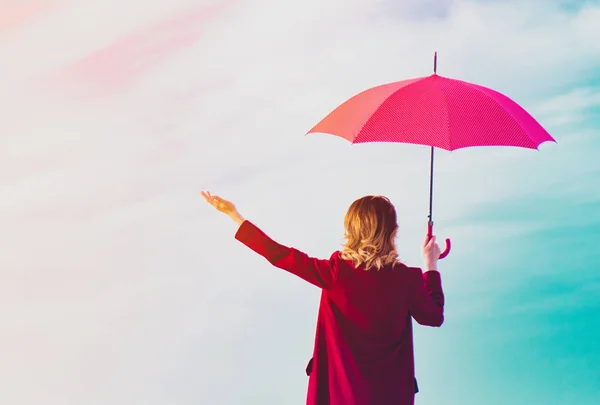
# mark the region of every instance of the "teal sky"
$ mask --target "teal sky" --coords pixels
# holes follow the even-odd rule
[[[434,220],[438,238],[452,237],[453,253],[439,265],[447,298],[446,321],[441,329],[416,327],[417,404],[504,405],[597,405],[600,401],[600,88],[600,2],[465,0],[306,0],[299,2],[260,0],[29,1],[26,6],[16,0],[0,4],[0,47],[2,87],[0,98],[0,212],[0,403],[23,405],[304,404],[307,382],[304,369],[312,351],[319,290],[276,269],[233,239],[236,225],[207,207],[197,192],[203,188],[234,201],[242,213],[278,241],[326,258],[342,243],[344,213],[353,200],[366,194],[385,194],[396,204],[400,225],[398,245],[402,260],[418,266],[427,217],[429,150],[409,145],[351,145],[336,137],[304,134],[327,113],[349,97],[368,87],[431,73],[433,50],[439,53],[438,74],[492,87],[524,105],[559,142],[542,144],[539,151],[507,148],[473,148],[436,154]]]

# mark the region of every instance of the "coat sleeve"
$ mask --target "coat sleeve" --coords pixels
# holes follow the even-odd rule
[[[414,271],[414,277],[410,277],[413,283],[411,296],[410,309],[411,316],[421,325],[438,327],[442,325],[444,321],[444,295],[441,283],[441,274],[437,271],[427,271],[424,273],[419,269],[410,269]]]
[[[337,277],[337,266],[336,253],[333,254],[329,260],[319,259],[310,257],[306,254],[296,249],[279,244],[273,240],[252,223],[246,220],[241,225],[236,233],[235,238],[266,259],[273,265],[279,268],[287,271],[322,289],[330,289],[333,285]]]

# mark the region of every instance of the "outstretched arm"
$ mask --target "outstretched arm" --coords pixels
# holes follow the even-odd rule
[[[289,272],[323,289],[329,289],[333,284],[337,275],[337,267],[334,253],[329,260],[313,258],[298,250],[278,243],[273,240],[257,227],[249,221],[245,220],[232,203],[218,196],[214,196],[207,192],[201,192],[202,197],[218,210],[226,214],[239,225],[235,238],[266,259],[273,265]]]
[[[330,289],[334,283],[337,275],[335,252],[329,260],[318,259],[311,257],[295,248],[285,246],[273,240],[248,220],[243,221],[236,234],[235,238],[266,259],[273,265],[279,268],[289,272],[322,289]]]

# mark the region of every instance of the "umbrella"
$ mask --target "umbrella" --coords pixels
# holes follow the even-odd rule
[[[437,75],[437,51],[434,56],[434,71],[432,75],[385,84],[364,91],[354,96],[335,109],[308,132],[329,134],[345,138],[353,144],[369,142],[396,142],[430,146],[430,181],[428,231],[430,238],[433,231],[433,191],[434,147],[451,151],[472,146],[510,146],[537,149],[541,143],[555,140],[528,112],[508,97],[494,90],[476,84]],[[446,239],[446,247],[440,258],[446,257],[451,247],[450,239]]]

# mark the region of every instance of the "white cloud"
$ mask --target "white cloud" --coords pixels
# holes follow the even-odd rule
[[[576,88],[568,92],[549,99],[541,103],[536,110],[548,125],[555,127],[562,126],[579,124],[584,121],[592,115],[592,109],[600,107],[600,88],[592,87],[584,87],[580,88]]]

